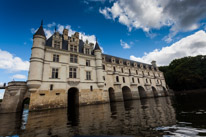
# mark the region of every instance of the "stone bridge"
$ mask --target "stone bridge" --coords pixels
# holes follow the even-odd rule
[[[9,82],[7,86],[4,83],[4,86],[0,87],[0,89],[5,89],[4,97],[0,105],[0,113],[6,113],[17,112],[21,112],[23,105],[22,107],[23,102],[25,99],[30,97],[30,94],[27,89],[27,85],[26,82],[18,81],[11,81],[13,82]]]

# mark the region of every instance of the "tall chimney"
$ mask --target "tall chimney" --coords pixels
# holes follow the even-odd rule
[[[63,36],[64,40],[68,40],[68,29],[64,29],[63,32]]]

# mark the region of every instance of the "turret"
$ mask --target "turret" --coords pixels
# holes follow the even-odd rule
[[[30,92],[34,92],[40,87],[42,79],[43,71],[43,70],[44,52],[46,40],[46,37],[43,28],[43,22],[42,20],[41,25],[34,35],[33,36],[33,41],[32,52],[30,60],[30,66],[29,70],[28,79],[27,86],[28,84],[29,90]]]
[[[96,61],[96,69],[97,83],[99,87],[103,87],[104,86],[103,75],[102,60],[102,52],[99,45],[97,41],[96,42],[94,50],[94,53]]]

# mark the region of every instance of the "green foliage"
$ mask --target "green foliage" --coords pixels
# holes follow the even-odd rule
[[[161,71],[164,73],[165,79],[167,83],[170,88],[177,91],[182,90],[190,90],[195,89],[206,88],[206,56],[200,55],[199,55],[195,57],[185,57],[180,59],[176,59],[172,61],[169,65],[170,66],[165,66],[159,67],[160,71]]]

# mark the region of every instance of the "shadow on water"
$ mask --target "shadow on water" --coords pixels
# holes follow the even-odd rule
[[[206,123],[204,119],[206,119],[205,106],[201,104],[198,108],[197,102],[196,108],[190,108],[195,106],[190,103],[184,104],[182,100],[186,101],[181,98],[177,98],[173,101],[168,97],[161,97],[161,98],[137,100],[104,104],[79,107],[71,107],[67,109],[60,109],[48,110],[36,112],[29,112],[25,110],[22,116],[19,114],[1,114],[0,117],[1,122],[0,129],[0,136],[12,135],[16,135],[28,137],[43,137],[57,136],[55,137],[63,136],[86,135],[96,135],[127,136],[164,136],[162,135],[174,136],[178,135],[183,136],[189,136],[189,134],[194,136],[201,135],[205,135],[205,127]],[[186,100],[195,102],[195,100],[187,99]],[[202,119],[202,123],[200,119],[198,120],[198,116]],[[195,119],[201,123],[199,123],[194,120]],[[201,112],[201,115],[196,113]]]

